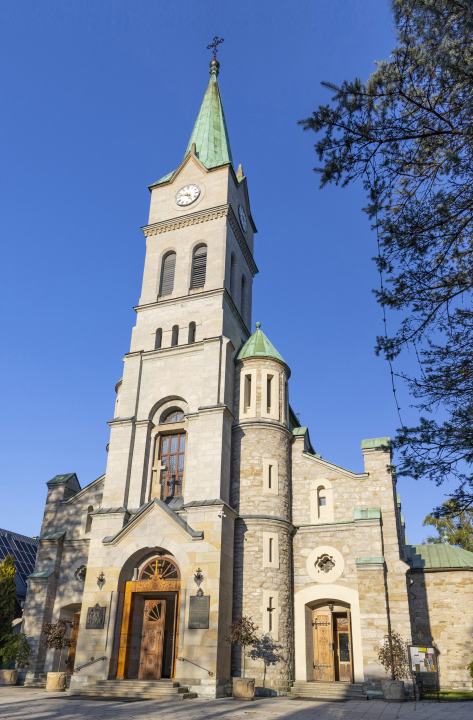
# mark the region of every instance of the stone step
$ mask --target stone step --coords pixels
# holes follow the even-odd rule
[[[290,697],[301,697],[328,700],[366,700],[367,698],[364,692],[362,683],[321,682],[295,682],[290,691]]]
[[[115,699],[128,699],[159,700],[159,701],[170,700],[179,701],[189,699],[197,698],[197,693],[190,692],[186,692],[171,694],[145,692],[128,691],[124,692],[108,690],[106,691],[98,691],[85,687],[82,689],[68,694],[72,696],[89,697],[97,697]]]
[[[174,690],[172,689],[180,687],[180,683],[168,680],[157,680],[157,681],[141,680],[89,680],[87,685],[96,687],[111,688],[117,687],[122,689],[125,688],[127,689],[136,688],[142,689],[147,688],[157,689],[165,691]]]
[[[193,699],[198,694],[189,692],[188,687],[182,686],[178,683],[167,679],[153,681],[145,680],[90,680],[79,688],[77,687],[72,690],[67,690],[68,694],[78,696],[112,698],[116,699],[123,698],[165,700],[174,700]]]

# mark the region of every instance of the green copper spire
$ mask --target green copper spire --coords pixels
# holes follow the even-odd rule
[[[255,357],[267,357],[276,359],[286,364],[284,360],[266,336],[260,329],[261,324],[257,321],[256,326],[256,330],[242,347],[236,359],[239,360]]]
[[[191,151],[192,146],[195,142],[195,155],[205,167],[209,169],[233,162],[227,128],[217,79],[219,68],[219,62],[215,59],[210,62],[210,73],[211,77],[185,153],[185,158]]]
[[[184,156],[184,160],[192,152],[208,170],[231,163],[233,167],[233,162],[227,128],[217,78],[220,66],[215,56],[216,52],[214,47],[214,58],[210,63],[210,80],[198,115]],[[150,189],[159,185],[172,181],[177,171],[175,170],[149,186]],[[215,38],[212,47],[222,41],[215,42],[219,39]],[[238,176],[239,181],[244,175]]]

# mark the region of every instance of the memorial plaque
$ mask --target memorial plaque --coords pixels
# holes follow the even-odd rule
[[[86,625],[86,629],[104,629],[105,620],[106,608],[101,606],[97,603],[94,607],[89,607],[87,613]]]
[[[190,629],[209,629],[209,623],[210,601],[210,596],[203,595],[201,596],[190,596],[190,603],[188,627]]]

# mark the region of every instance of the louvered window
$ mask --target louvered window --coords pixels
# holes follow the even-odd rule
[[[161,279],[160,296],[164,296],[172,294],[173,290],[176,260],[176,252],[170,252],[165,256],[163,261]]]
[[[192,273],[191,283],[190,288],[192,289],[204,287],[205,283],[206,273],[207,251],[207,245],[203,245],[194,250]]]

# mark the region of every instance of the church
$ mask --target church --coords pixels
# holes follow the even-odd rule
[[[412,546],[407,543],[389,437],[360,439],[365,471],[354,472],[326,459],[313,447],[307,426],[302,428],[290,405],[291,358],[278,353],[259,322],[252,326],[252,285],[258,270],[254,258],[256,226],[251,210],[248,183],[241,164],[234,165],[218,82],[219,64],[215,57],[210,64],[210,80],[181,164],[151,186],[149,222],[142,228],[147,243],[143,280],[130,346],[116,392],[105,473],[83,489],[75,473],[59,474],[47,482],[47,496],[34,573],[29,576],[23,627],[33,651],[24,684],[44,687],[47,672],[62,671],[70,676],[69,692],[104,696],[133,695],[168,698],[223,697],[232,694],[232,677],[255,677],[257,695],[290,695],[356,698],[376,697],[385,674],[377,653],[389,628],[400,634],[407,644],[435,647],[441,688],[472,689],[469,665],[473,660],[473,554],[447,544]],[[228,643],[232,618],[252,617],[262,642],[247,649],[245,671],[241,649]],[[72,643],[67,653],[45,649],[41,640],[42,625],[62,618],[71,621]]]

